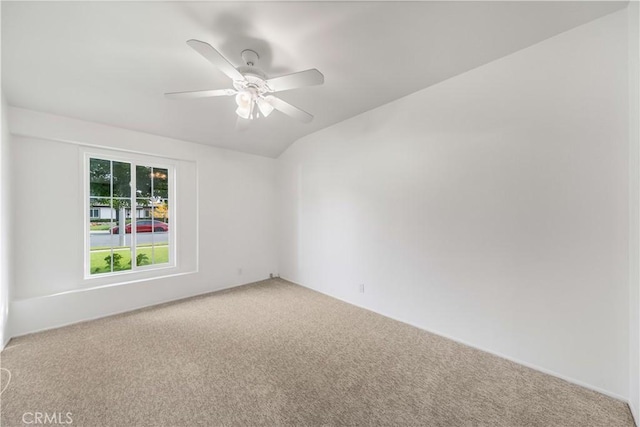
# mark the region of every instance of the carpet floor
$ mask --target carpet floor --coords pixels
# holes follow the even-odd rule
[[[1,396],[1,426],[14,426],[33,421],[38,412],[68,422],[75,426],[253,426],[257,425],[326,426],[634,426],[627,404],[536,371],[278,279],[263,282],[14,339],[1,354],[1,365],[13,374],[9,385]]]

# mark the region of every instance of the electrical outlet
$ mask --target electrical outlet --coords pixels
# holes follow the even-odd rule
[[[359,287],[359,291],[360,293],[364,293],[365,291],[365,286],[364,284],[360,284]]]
[[[243,271],[242,267],[240,267],[237,269],[238,275],[242,275]]]

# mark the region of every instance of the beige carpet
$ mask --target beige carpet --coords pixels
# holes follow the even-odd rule
[[[11,370],[12,380],[2,397],[2,427],[21,425],[24,412],[30,422],[34,412],[71,414],[74,426],[188,426],[321,425],[378,426],[634,426],[626,404],[591,391],[280,280],[271,280],[166,305],[14,339],[2,353],[2,367]]]

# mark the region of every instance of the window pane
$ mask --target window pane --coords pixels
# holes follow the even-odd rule
[[[151,216],[151,203],[149,199],[145,198],[137,198],[136,201],[136,213],[135,217],[139,219],[149,219]]]
[[[169,258],[168,243],[158,243],[153,245],[153,264],[163,264],[169,262]]]
[[[152,255],[152,264],[163,264],[169,262],[168,255],[169,234],[168,213],[168,201],[165,197],[164,199],[157,197],[152,204],[153,206],[152,214],[154,218],[154,229]],[[165,177],[165,185],[166,183],[166,173],[164,173]],[[155,173],[154,175],[154,184],[155,182]],[[154,185],[154,193],[155,191],[155,183]],[[153,171],[158,171],[158,168]]]
[[[155,264],[154,260],[155,254],[154,247],[157,245],[168,245],[168,225],[163,221],[166,215],[165,202],[158,204],[148,199],[138,198],[137,203],[138,218],[137,221],[136,250],[137,254],[136,259],[136,265],[141,266]],[[157,210],[156,205],[161,206],[161,211]]]
[[[112,218],[113,212],[110,199],[100,198],[90,198],[90,209],[97,209],[99,212],[99,218],[93,220],[90,224],[89,230],[90,248],[89,257],[90,255],[90,274],[99,274],[111,272],[111,229],[113,226]]]
[[[159,168],[153,168],[153,196],[157,198],[168,199],[168,170]]]
[[[109,160],[93,159],[90,159],[90,169],[89,173],[90,185],[90,196],[107,197],[111,197],[111,189],[110,185],[111,181],[111,163]]]
[[[97,198],[90,198],[90,205],[89,209],[91,222],[90,227],[90,231],[99,231],[108,230],[109,226],[109,221],[111,220],[110,203],[109,199]]]
[[[132,251],[130,247],[126,247],[124,248],[120,248],[114,249],[113,254],[113,271],[123,271],[132,269],[131,256]]]
[[[137,185],[136,197],[147,198],[147,199],[151,197],[151,187],[152,179],[151,181],[152,168],[143,166],[136,166],[136,187]]]
[[[118,162],[114,161],[112,164],[113,172],[113,197],[130,197],[131,189],[131,167],[130,163]]]
[[[164,199],[153,204],[153,214],[156,221],[159,222],[163,229],[162,231],[167,231],[165,225],[168,224],[168,200]]]
[[[111,229],[111,239],[110,244],[115,247],[130,246],[130,234],[131,232],[130,221],[128,217],[128,213],[131,205],[130,199],[114,198],[112,201],[113,210],[112,215],[113,221],[113,225]]]

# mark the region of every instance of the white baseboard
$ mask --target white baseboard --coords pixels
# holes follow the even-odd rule
[[[597,392],[629,404],[629,400],[627,398],[584,382],[543,367],[505,355],[489,349],[483,348],[479,346],[434,330],[429,329],[414,323],[380,311],[374,310],[368,307],[344,299],[294,281],[283,277],[280,278],[284,280],[341,301],[346,303],[375,313],[394,320],[413,326],[417,328],[464,345],[496,356],[535,370],[561,379],[571,383]]]

